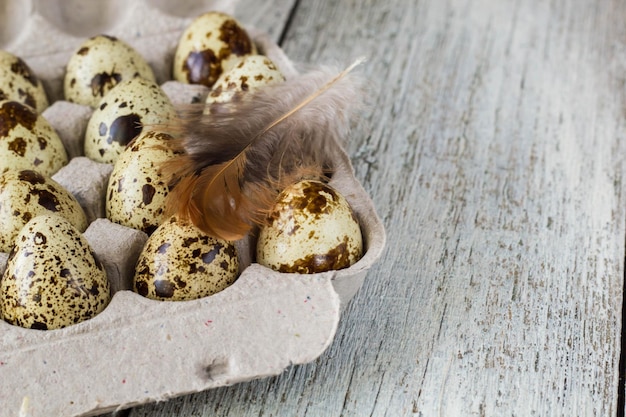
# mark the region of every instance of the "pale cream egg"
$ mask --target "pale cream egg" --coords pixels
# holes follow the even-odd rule
[[[5,172],[10,169],[34,169],[45,175],[52,175],[68,163],[68,156],[61,139],[45,118],[39,114],[31,107],[15,101],[1,101],[0,106],[0,173]]]
[[[173,61],[173,80],[191,84],[200,84],[211,87],[223,72],[228,70],[237,58],[242,56],[256,53],[256,47],[247,32],[235,18],[222,12],[212,11],[203,14],[194,19],[180,37]]]
[[[113,89],[102,99],[89,120],[86,130],[84,147],[85,155],[96,162],[107,163],[114,163],[130,142],[143,131],[146,126],[163,124],[173,119],[176,115],[175,109],[170,100],[158,85],[153,82],[138,78],[134,78],[121,83]]]
[[[209,236],[190,223],[179,220],[175,215],[163,222],[149,238],[137,263],[133,286],[134,291],[145,297],[158,300],[180,301],[196,299],[212,295],[223,290],[235,282],[239,271],[239,264],[236,249],[232,243]]]
[[[361,258],[363,251],[363,241],[359,223],[347,200],[337,191],[329,185],[319,181],[303,180],[288,187],[282,191],[268,217],[267,224],[261,228],[257,243],[257,262],[277,271],[292,273],[315,273],[341,269],[349,267]]]
[[[122,153],[116,162],[109,180],[106,197],[106,215],[109,220],[122,225],[143,231],[149,235],[157,228],[164,218],[165,199],[171,188],[160,171],[160,164],[177,155],[166,143],[172,139],[168,134],[152,131],[147,131],[140,134]]]
[[[248,55],[237,60],[229,71],[223,73],[218,79],[211,89],[206,100],[206,104],[219,103],[224,103],[232,100],[235,95],[243,95],[248,92],[253,92],[260,89],[265,86],[284,82],[285,78],[276,66],[269,58],[262,55]]]
[[[20,58],[6,51],[0,50],[0,100],[9,100],[16,101],[34,108],[39,114],[48,107],[49,103],[45,90],[42,83],[27,64]]]
[[[145,60],[135,49],[125,42],[112,36],[104,35],[98,35],[84,41],[70,58],[66,68],[64,80],[64,95],[66,100],[75,103],[95,107],[106,94],[110,90],[123,81],[138,77],[155,82],[155,77],[152,69]]]
[[[82,233],[87,228],[87,218],[81,206],[73,195],[54,180],[33,170],[10,170],[0,176],[0,251],[5,252],[10,251],[20,230],[33,218],[43,214],[57,214],[65,218]]]
[[[96,257],[85,238],[67,219],[55,214],[37,216],[27,223],[18,236],[15,246],[9,255],[8,263],[0,284],[0,312],[4,320],[11,324],[31,329],[48,330],[66,327],[92,318],[104,310],[111,298],[109,284],[104,267]]]

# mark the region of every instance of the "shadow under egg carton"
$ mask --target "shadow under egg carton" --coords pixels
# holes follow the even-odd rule
[[[44,331],[18,328],[0,320],[0,378],[11,383],[0,384],[0,416],[88,416],[281,373],[289,365],[310,362],[319,356],[332,342],[342,309],[361,286],[368,270],[381,255],[385,242],[385,231],[368,195],[354,176],[349,156],[343,151],[336,155],[336,170],[330,182],[350,203],[361,225],[365,247],[364,255],[357,263],[343,270],[307,275],[279,273],[254,263],[255,238],[253,234],[236,243],[243,271],[235,283],[221,292],[198,300],[179,302],[165,302],[150,300],[130,291],[135,262],[147,238],[142,232],[104,220],[104,195],[112,166],[94,162],[83,156],[82,141],[92,109],[63,100],[62,89],[65,64],[75,49],[86,37],[105,32],[128,42],[147,59],[164,91],[175,104],[202,101],[208,92],[206,87],[183,84],[169,80],[174,49],[182,31],[195,15],[206,10],[232,11],[233,3],[216,1],[194,2],[175,2],[145,0],[136,2],[106,1],[96,3],[98,8],[79,11],[101,23],[90,26],[70,14],[87,3],[80,1],[5,1],[5,17],[23,14],[28,21],[22,33],[13,33],[11,28],[4,28],[0,40],[6,49],[24,59],[43,82],[52,105],[42,114],[58,132],[71,158],[70,163],[52,177],[76,196],[91,222],[84,235],[106,268],[114,296],[104,311],[92,319],[63,329]],[[274,61],[287,78],[297,74],[293,64],[267,36],[248,29],[260,51]],[[131,9],[119,22],[110,16],[121,7]],[[141,17],[141,26],[127,25],[133,15]],[[0,268],[6,264],[6,253],[0,256]],[[46,44],[36,44],[35,39],[44,39]]]

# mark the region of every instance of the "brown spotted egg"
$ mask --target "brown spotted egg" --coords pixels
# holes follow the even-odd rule
[[[209,93],[206,100],[206,104],[217,103],[224,103],[230,101],[237,93],[253,92],[265,86],[278,83],[285,81],[285,78],[272,61],[267,57],[260,55],[248,55],[237,60],[229,71],[223,73],[218,79]]]
[[[22,59],[8,52],[0,50],[0,100],[9,100],[16,101],[34,108],[39,114],[48,107],[49,103],[43,85],[30,68]]]
[[[303,180],[283,190],[269,215],[267,224],[261,228],[257,243],[257,263],[281,272],[302,273],[314,273],[347,268],[362,257],[363,247],[362,236],[359,224],[347,200],[332,187],[320,181]]]
[[[55,214],[37,216],[27,223],[16,238],[16,244],[9,255],[6,269],[0,282],[0,313],[6,322],[22,327],[42,330],[63,328],[92,318],[104,310],[110,300],[110,289],[105,270],[80,232],[66,219]]]
[[[42,214],[57,214],[67,219],[76,228],[82,233],[87,227],[87,218],[82,208],[73,195],[54,180],[33,170],[10,170],[0,176],[0,251],[5,252],[10,251],[19,232],[32,218]]]
[[[222,12],[210,11],[197,17],[182,34],[176,50],[173,65],[173,78],[177,81],[192,84],[200,84],[211,87],[223,72],[228,70],[237,57],[256,53],[256,47],[246,31],[238,21],[231,16]]]
[[[145,297],[153,299],[177,301],[197,299],[214,294],[230,286],[237,279],[239,266],[236,250],[232,243],[210,237],[191,224],[180,220],[175,215],[163,222],[149,238],[137,262],[133,286],[134,291]]]
[[[84,147],[85,155],[96,162],[107,163],[114,163],[129,143],[144,130],[144,126],[162,124],[173,118],[176,114],[173,104],[157,84],[140,78],[135,78],[121,83],[101,100],[91,116],[86,129]]]
[[[147,131],[139,135],[122,153],[116,162],[109,180],[106,198],[106,216],[110,221],[151,234],[163,220],[164,216],[165,199],[169,192],[167,181],[160,172],[159,167],[160,163],[172,158],[176,153],[166,144],[171,138],[168,134],[152,131]]]
[[[108,91],[123,81],[137,77],[144,78],[155,83],[155,77],[151,68],[141,55],[133,48],[122,40],[106,35],[99,35],[86,40],[75,52],[71,57],[67,65],[64,81],[64,94],[67,101],[85,105],[95,108]]]
[[[68,163],[68,156],[61,140],[55,131],[43,116],[37,113],[33,108],[15,101],[1,101],[0,106],[0,174],[10,169],[34,169],[46,175],[51,175]]]

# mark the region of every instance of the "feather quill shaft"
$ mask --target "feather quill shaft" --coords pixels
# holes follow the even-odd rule
[[[171,145],[182,154],[164,163],[161,167],[163,173],[170,178],[173,188],[166,200],[166,212],[189,220],[208,234],[227,240],[237,240],[245,236],[253,226],[263,223],[279,192],[286,186],[304,177],[321,177],[332,172],[332,156],[338,145],[345,141],[362,103],[362,79],[349,75],[363,60],[359,59],[342,71],[321,67],[310,71],[279,84],[268,86],[254,93],[247,93],[227,103],[212,104],[206,111],[204,105],[184,110],[176,124],[168,128],[175,138]]]

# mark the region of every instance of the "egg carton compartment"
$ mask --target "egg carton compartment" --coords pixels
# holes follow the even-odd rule
[[[126,2],[116,0],[88,2],[82,0],[6,1],[0,19],[11,23],[0,29],[0,45],[24,60],[43,82],[51,105],[42,114],[57,131],[71,159],[53,178],[74,195],[85,211],[90,224],[84,235],[106,270],[114,296],[105,310],[90,320],[61,329],[44,331],[25,329],[0,321],[0,378],[11,383],[0,384],[0,416],[88,416],[281,373],[288,365],[307,363],[318,357],[331,344],[343,308],[360,288],[369,269],[381,255],[385,242],[385,231],[365,190],[354,176],[349,157],[343,150],[336,154],[336,169],[329,183],[348,200],[361,226],[365,252],[358,262],[346,269],[309,275],[278,273],[254,262],[255,233],[236,243],[242,273],[234,284],[215,295],[191,301],[166,302],[151,300],[130,291],[135,263],[147,239],[146,233],[110,222],[104,216],[104,197],[112,166],[85,158],[82,140],[93,109],[63,100],[63,80],[68,59],[86,38],[101,33],[117,36],[135,48],[150,64],[162,89],[175,105],[203,101],[209,91],[206,87],[170,81],[174,50],[182,32],[196,15],[212,9],[234,14],[235,3],[227,1],[194,1],[170,2],[162,0]],[[296,66],[267,35],[247,27],[260,52],[270,57],[287,78],[297,75]],[[8,254],[0,252],[0,270],[4,270]]]

